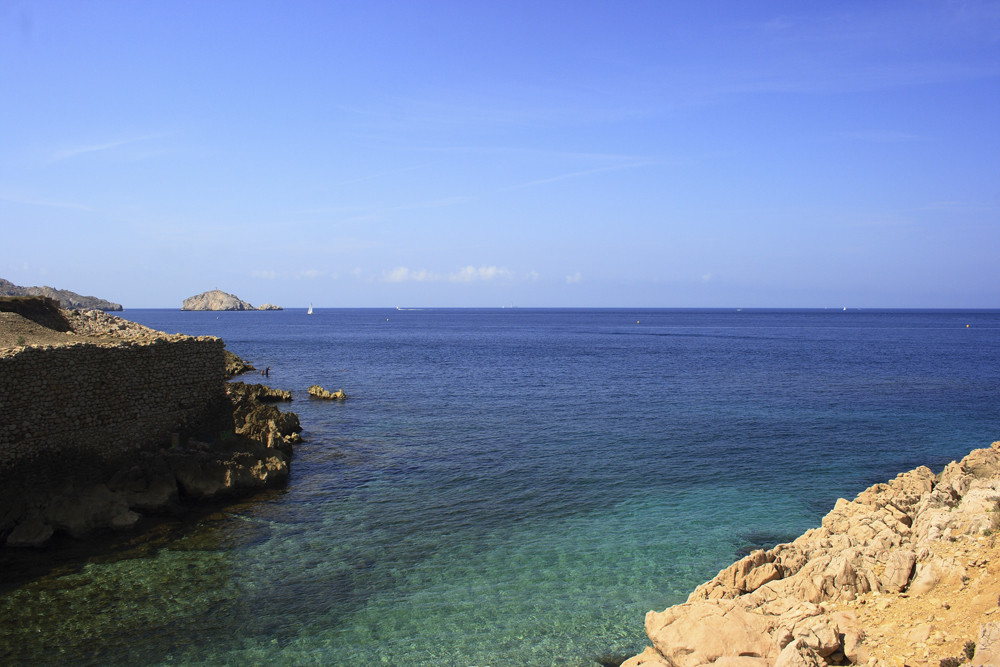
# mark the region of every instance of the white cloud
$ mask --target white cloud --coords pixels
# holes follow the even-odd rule
[[[423,269],[416,271],[411,270],[406,267],[397,267],[383,274],[383,282],[397,283],[406,282],[428,282],[440,280],[440,276]]]
[[[576,272],[576,273],[566,276],[566,280],[567,284],[574,284],[582,282],[583,278],[582,274],[580,272]]]
[[[701,276],[701,280],[706,283],[712,280],[713,276],[713,274],[711,273],[707,273]]]
[[[309,279],[313,280],[324,276],[328,273],[326,271],[315,269],[307,269],[305,270],[301,270],[298,272],[296,277],[299,279]]]
[[[277,272],[272,270],[253,270],[251,275],[255,278],[269,280],[275,280],[277,277]]]
[[[450,275],[449,280],[453,282],[489,281],[500,278],[509,278],[511,274],[510,270],[494,266],[482,266],[478,268],[469,265],[457,272]]]

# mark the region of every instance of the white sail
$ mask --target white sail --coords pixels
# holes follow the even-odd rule
[[[313,306],[311,302],[310,305],[306,313],[310,315],[313,314]]]

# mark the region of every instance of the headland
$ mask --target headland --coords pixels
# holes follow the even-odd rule
[[[69,311],[45,297],[0,299],[0,541],[8,547],[39,547],[61,532],[77,538],[107,529],[122,530],[134,527],[142,515],[179,512],[192,503],[235,496],[286,483],[293,444],[300,441],[298,416],[280,411],[270,403],[291,398],[261,385],[227,382],[227,354],[221,338],[170,335],[97,311]]]

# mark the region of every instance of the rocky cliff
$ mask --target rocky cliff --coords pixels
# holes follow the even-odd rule
[[[7,280],[0,278],[0,296],[40,296],[49,298],[59,302],[62,308],[71,309],[94,309],[106,311],[123,311],[122,305],[92,296],[83,296],[71,291],[44,286],[23,287],[14,284]]]
[[[218,290],[212,290],[184,299],[181,310],[241,311],[254,310],[282,310],[281,306],[276,306],[272,304],[264,304],[258,308],[234,295]]]
[[[870,487],[851,501],[842,498],[818,526],[792,542],[752,553],[723,570],[714,578],[694,590],[685,603],[646,615],[645,628],[652,645],[621,667],[779,667],[859,664],[884,667],[1000,664],[1000,544],[1000,441],[987,448],[973,451],[960,462],[952,462],[938,476],[925,466],[902,474],[890,482]]]

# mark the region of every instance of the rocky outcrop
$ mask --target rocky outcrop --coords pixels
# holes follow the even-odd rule
[[[22,287],[4,279],[0,279],[0,296],[38,296],[50,298],[58,302],[63,309],[96,309],[104,311],[123,311],[122,305],[92,296],[84,296],[71,291],[44,286]]]
[[[257,369],[233,353],[228,350],[224,350],[225,358],[225,369],[226,377],[231,378]]]
[[[872,655],[884,640],[872,641],[876,631],[858,618],[868,618],[869,601],[878,600],[888,608],[893,599],[929,598],[946,590],[964,590],[975,568],[982,568],[987,559],[963,555],[994,546],[992,534],[1000,528],[1000,441],[988,448],[973,451],[960,462],[950,463],[939,476],[923,466],[865,490],[852,501],[840,499],[819,526],[790,543],[752,553],[719,572],[718,576],[696,588],[685,603],[646,615],[646,632],[653,646],[624,663],[623,667],[685,667],[698,665],[784,667],[793,665],[890,664]],[[911,629],[906,641],[924,651],[925,660],[933,644],[944,659],[959,652],[948,644],[948,635],[927,622]],[[969,551],[955,552],[961,540],[970,545]],[[942,601],[937,607],[950,609],[950,604]]]
[[[298,415],[277,410],[271,403],[290,400],[292,394],[261,385],[225,384],[222,340],[165,334],[99,311],[61,311],[53,301],[39,297],[18,297],[4,301],[5,312],[0,312],[0,506],[0,542],[12,547],[41,546],[60,533],[79,538],[98,530],[122,530],[134,526],[143,514],[173,513],[189,503],[250,493],[286,482],[293,445],[301,441]]]
[[[346,399],[346,393],[341,389],[335,392],[331,392],[318,385],[312,385],[307,390],[309,395],[316,398],[330,400],[336,400],[341,401]]]
[[[79,539],[98,530],[122,530],[130,528],[145,514],[174,513],[181,510],[186,502],[225,499],[284,484],[288,477],[293,444],[301,442],[299,419],[293,412],[281,412],[259,399],[274,400],[288,394],[265,386],[236,384],[227,386],[231,403],[233,430],[210,442],[176,437],[168,448],[155,452],[143,452],[132,466],[120,470],[108,480],[74,480],[55,490],[40,489],[24,498],[18,506],[7,505],[0,519],[0,534],[7,532],[5,544],[10,547],[41,547],[59,532]]]
[[[182,310],[240,311],[259,310],[282,310],[282,307],[271,304],[265,304],[258,308],[234,295],[218,290],[211,290],[182,300]]]

